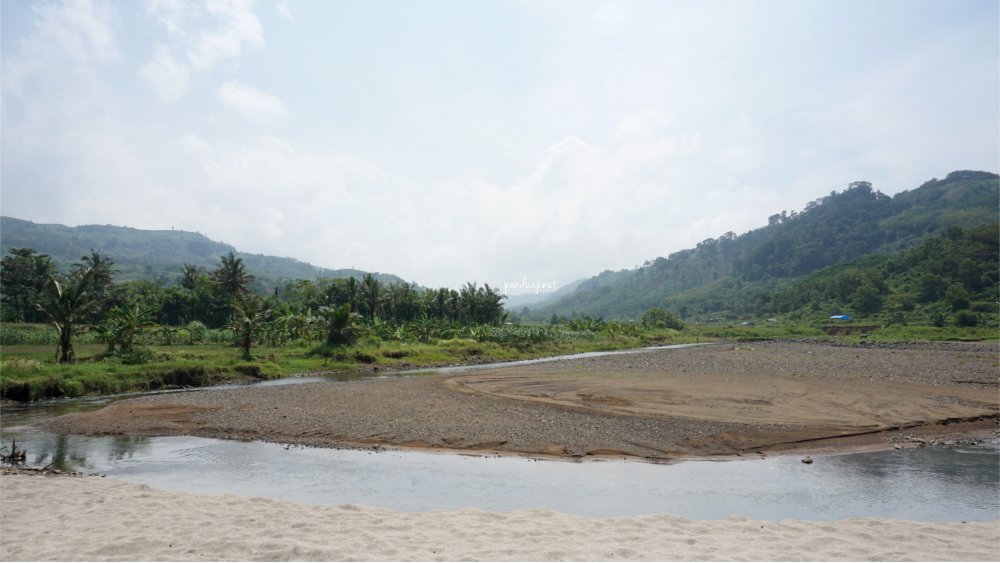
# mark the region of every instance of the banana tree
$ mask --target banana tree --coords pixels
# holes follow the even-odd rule
[[[271,311],[266,309],[262,300],[257,295],[246,295],[234,299],[232,303],[233,310],[229,326],[236,337],[237,342],[241,349],[243,358],[248,360],[252,358],[251,351],[254,336],[260,331],[270,315]]]
[[[75,357],[72,340],[76,331],[89,315],[99,308],[100,300],[91,294],[92,286],[93,268],[80,268],[62,282],[54,276],[50,276],[46,289],[50,300],[35,303],[36,308],[47,316],[59,333],[59,342],[57,346],[56,355],[59,363],[74,363]]]
[[[133,304],[116,306],[110,310],[101,326],[108,344],[108,353],[114,352],[116,347],[120,348],[124,353],[132,350],[138,337],[148,329],[154,326],[155,308],[134,303]]]

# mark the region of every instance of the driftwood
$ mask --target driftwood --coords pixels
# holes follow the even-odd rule
[[[27,458],[26,454],[26,450],[18,449],[16,442],[16,439],[13,439],[11,448],[9,453],[0,454],[0,462],[12,465],[21,463],[25,463]],[[6,450],[5,446],[2,450]]]

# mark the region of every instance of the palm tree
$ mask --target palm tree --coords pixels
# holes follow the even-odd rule
[[[353,276],[349,277],[346,283],[347,285],[348,301],[352,312],[357,312],[357,306],[356,302],[357,296],[357,279]]]
[[[231,299],[249,293],[249,285],[256,279],[248,273],[242,259],[235,256],[233,252],[229,252],[227,255],[220,257],[220,264],[212,271],[211,276],[216,285],[226,298]]]
[[[368,316],[371,321],[377,316],[377,311],[382,285],[371,273],[365,273],[362,283],[362,293],[368,304]]]
[[[59,332],[59,341],[56,353],[59,363],[72,363],[75,358],[72,339],[79,324],[100,306],[100,300],[92,295],[94,269],[79,267],[68,279],[61,283],[55,276],[50,276],[46,288],[50,298],[47,302],[36,302],[35,307],[45,314]]]
[[[482,322],[498,325],[502,323],[507,315],[502,304],[503,296],[500,292],[490,287],[488,283],[484,283],[484,287],[479,289],[477,295],[477,299]]]
[[[321,306],[318,311],[326,330],[326,343],[329,345],[349,345],[354,343],[357,335],[357,328],[356,323],[360,316],[350,310],[349,304],[346,303],[338,307]]]
[[[91,249],[90,254],[81,257],[81,263],[74,266],[77,269],[86,268],[92,270],[92,276],[91,280],[94,290],[94,295],[99,298],[104,299],[113,282],[113,275],[119,271],[113,269],[114,261],[109,257]]]
[[[196,265],[185,263],[182,266],[180,285],[186,289],[192,290],[196,287],[197,281],[200,276],[204,271],[204,268]]]
[[[468,324],[474,324],[478,322],[478,313],[479,309],[477,299],[478,288],[476,282],[469,282],[460,289],[460,300],[461,316],[462,320]]]
[[[391,318],[394,324],[398,324],[398,306],[403,294],[399,285],[395,283],[392,283],[387,286],[387,296],[388,314]]]

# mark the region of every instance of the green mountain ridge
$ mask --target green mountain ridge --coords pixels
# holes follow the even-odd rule
[[[57,266],[64,269],[69,265],[77,262],[92,249],[98,251],[114,260],[117,272],[115,279],[119,282],[134,280],[157,280],[168,286],[175,284],[185,263],[212,269],[218,264],[220,256],[232,252],[244,261],[247,268],[257,279],[254,285],[258,291],[279,286],[296,279],[337,278],[355,277],[360,280],[365,272],[354,269],[327,269],[290,258],[238,252],[233,246],[212,240],[202,234],[180,230],[148,230],[107,225],[87,225],[72,227],[56,224],[40,224],[3,215],[0,219],[0,251],[4,256],[13,248],[32,248],[40,253],[49,255]],[[385,283],[406,283],[403,279],[391,274],[376,273],[374,277]]]
[[[687,318],[702,320],[740,319],[776,311],[767,307],[767,295],[819,271],[869,255],[900,253],[951,227],[967,229],[997,222],[1000,211],[1000,176],[990,172],[954,171],[942,180],[935,179],[891,197],[874,190],[869,182],[853,182],[845,191],[810,202],[802,212],[780,212],[768,218],[768,225],[740,235],[730,232],[687,249],[648,261],[638,269],[604,272],[581,283],[574,293],[531,312],[534,319],[543,320],[553,315],[565,317],[582,316],[634,319],[652,307],[663,307]]]

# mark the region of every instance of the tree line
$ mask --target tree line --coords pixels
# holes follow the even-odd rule
[[[114,259],[94,250],[65,272],[59,272],[48,256],[27,248],[14,248],[0,262],[0,294],[3,322],[52,323],[60,333],[59,361],[73,362],[72,335],[80,326],[91,326],[101,333],[111,353],[132,353],[137,334],[150,325],[181,326],[193,323],[209,328],[229,328],[245,354],[266,325],[279,325],[289,334],[322,332],[328,344],[348,343],[359,323],[387,331],[409,323],[444,322],[465,325],[499,325],[506,320],[501,293],[486,284],[467,283],[458,290],[446,288],[425,289],[406,283],[383,283],[369,273],[360,278],[327,278],[291,281],[283,287],[272,288],[264,295],[251,293],[253,279],[242,259],[229,252],[210,270],[186,263],[180,268],[177,286],[166,287],[159,281],[114,282]]]

